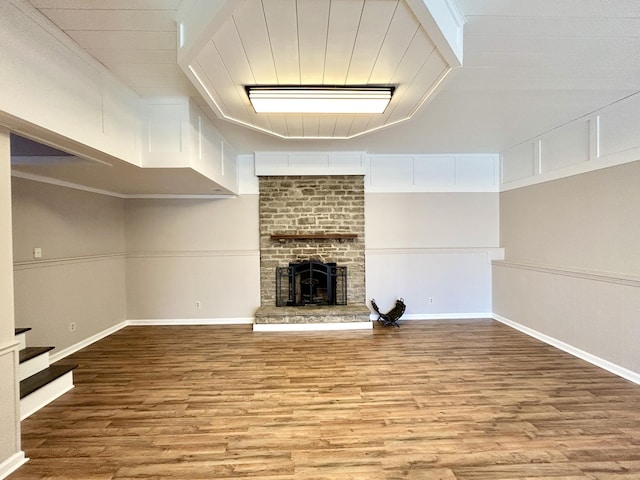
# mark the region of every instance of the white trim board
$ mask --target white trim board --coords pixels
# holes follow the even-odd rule
[[[86,347],[114,333],[127,326],[127,321],[123,321],[88,338],[57,352],[50,354],[50,363],[54,363]]]
[[[54,363],[96,342],[128,326],[153,326],[176,325],[225,325],[252,324],[254,319],[249,317],[245,318],[195,319],[139,319],[125,320],[90,337],[66,348],[50,355],[50,363]]]
[[[8,458],[0,464],[0,479],[4,479],[6,478],[29,460],[29,458],[25,457],[25,453],[23,451],[19,451]]]
[[[408,321],[417,321],[424,320],[424,321],[439,320],[485,319],[489,319],[493,318],[493,314],[489,312],[479,313],[433,313],[429,314],[425,313],[413,314],[404,314],[397,322]],[[370,318],[374,321],[378,319],[378,314],[374,313],[371,313]]]
[[[373,330],[373,322],[327,322],[325,323],[313,323],[295,324],[291,323],[263,324],[253,324],[253,332],[290,332],[333,331],[358,330]]]
[[[14,337],[16,338],[0,344],[0,356],[2,356],[9,353],[18,352],[19,349],[26,348],[22,344],[19,337],[23,336],[28,332],[24,332]]]
[[[524,270],[564,276],[589,280],[636,287],[640,287],[640,276],[621,273],[620,274],[600,271],[577,269],[570,269],[562,267],[547,266],[530,264],[501,260],[493,260],[492,265],[494,266]]]
[[[254,318],[252,317],[241,318],[206,318],[184,319],[135,319],[127,320],[127,326],[157,326],[180,325],[232,325],[253,324]]]
[[[371,322],[355,322],[312,324],[254,324],[254,318],[188,319],[147,319],[127,320],[120,323],[80,342],[50,356],[52,364],[127,326],[197,325],[253,325],[253,332],[317,331],[340,330],[372,330],[378,314],[370,314]],[[640,374],[603,359],[544,334],[494,313],[482,312],[484,313],[449,313],[427,314],[405,314],[398,321],[417,321],[491,318],[530,336],[555,347],[634,383],[640,385]],[[0,475],[2,470],[0,464]]]
[[[123,321],[88,338],[57,352],[50,354],[50,363],[54,363],[128,326],[137,326],[218,325],[253,325],[253,331],[294,331],[367,330],[373,328],[373,323],[377,318],[377,314],[370,314],[371,322],[339,322],[319,324],[254,324],[254,317],[224,318],[158,319],[131,319]],[[408,314],[401,317],[400,321],[469,319],[480,318],[494,318],[492,313],[444,313],[442,314]]]
[[[192,257],[196,258],[209,257],[225,257],[225,258],[234,256],[243,257],[259,257],[260,253],[259,249],[254,250],[204,250],[182,251],[152,251],[129,253],[124,256],[128,259],[131,258],[179,258]]]
[[[497,321],[513,328],[523,333],[568,353],[574,356],[634,383],[640,385],[640,374],[627,369],[607,360],[601,358],[568,344],[542,333],[494,313],[492,318]]]
[[[238,194],[128,194],[101,189],[96,188],[62,180],[12,169],[10,176],[23,179],[81,191],[123,199],[221,199],[236,198]]]
[[[555,170],[545,172],[522,178],[515,179],[501,184],[499,191],[504,192],[570,177],[603,169],[631,163],[638,160],[638,156],[633,156],[627,152],[623,152],[627,155],[617,154],[613,154],[593,160],[587,160]]]
[[[32,260],[21,261],[13,263],[14,270],[20,270],[49,267],[72,264],[93,262],[117,259],[126,259],[126,253],[112,253],[110,254],[104,254],[70,257],[48,258],[43,258]]]

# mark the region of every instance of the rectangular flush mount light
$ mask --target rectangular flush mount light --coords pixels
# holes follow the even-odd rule
[[[394,90],[394,86],[245,86],[251,104],[257,113],[312,113],[351,114],[364,113],[368,114],[383,113],[391,99]]]

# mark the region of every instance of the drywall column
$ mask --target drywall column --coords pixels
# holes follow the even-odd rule
[[[9,131],[0,126],[0,369],[1,373],[0,382],[0,478],[3,478],[24,462],[24,453],[20,451],[19,397],[18,390],[17,371],[18,343],[15,339],[14,330],[13,264],[12,241],[10,156]]]

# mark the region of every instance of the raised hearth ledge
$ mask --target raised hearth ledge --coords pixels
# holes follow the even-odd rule
[[[337,322],[335,323],[275,323],[253,324],[253,332],[297,332],[330,331],[363,330],[373,330],[373,322]]]
[[[326,330],[370,329],[374,326],[370,319],[370,311],[366,305],[326,306],[313,306],[286,307],[279,307],[271,306],[258,308],[255,314],[254,331],[283,331]]]

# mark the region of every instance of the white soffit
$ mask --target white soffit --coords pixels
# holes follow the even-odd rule
[[[216,1],[208,10],[209,15],[203,13],[203,2],[196,2],[198,9],[178,11],[179,64],[214,111],[220,118],[283,138],[350,138],[402,122],[412,117],[433,94],[451,69],[461,65],[462,39],[462,18],[452,0],[226,0],[223,5]],[[381,114],[308,114],[292,113],[256,114],[245,92],[245,85],[394,85],[395,91],[388,108]]]

